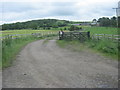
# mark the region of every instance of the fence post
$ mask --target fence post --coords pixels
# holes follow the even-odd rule
[[[112,35],[112,42],[114,39],[114,35]]]
[[[70,31],[70,40],[72,40],[72,33]]]
[[[90,31],[87,32],[88,39],[90,39]]]
[[[104,33],[104,40],[106,38]]]
[[[79,41],[81,41],[81,36],[79,31]]]
[[[59,34],[59,40],[61,40],[60,35],[60,30],[58,34]]]

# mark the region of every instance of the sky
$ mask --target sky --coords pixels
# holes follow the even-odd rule
[[[20,22],[32,20],[43,19],[58,19],[62,20],[77,21],[92,21],[93,19],[97,19],[103,17],[110,17],[110,18],[116,15],[115,9],[112,9],[118,7],[118,4],[119,0],[0,0],[0,24],[9,23]]]

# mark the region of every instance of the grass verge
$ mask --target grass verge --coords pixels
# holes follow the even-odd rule
[[[31,42],[33,42],[33,41],[42,39],[54,36],[56,35],[46,35],[48,36],[41,37],[29,36],[16,39],[13,39],[9,38],[2,41],[2,59],[0,63],[2,62],[2,67],[3,69],[12,65],[13,60],[16,60],[14,59],[16,56],[24,46]]]
[[[30,37],[26,37],[19,39],[7,39],[2,41],[2,68],[5,68],[11,66],[12,63],[15,57],[21,49],[22,47],[31,42],[35,40],[38,40],[38,38],[32,37],[28,36]],[[40,37],[39,39],[41,39]]]
[[[90,50],[94,52],[94,53],[98,53],[102,55],[106,56],[115,60],[118,60],[119,57],[117,56],[119,56],[118,49],[119,48],[118,43],[115,43],[111,41],[107,40],[98,40],[100,41],[96,40],[90,40],[83,42],[85,43],[80,43],[80,41],[75,40],[77,41],[72,41],[58,40],[57,43],[61,48],[65,48],[70,49],[74,51],[78,51],[79,53],[79,51]]]

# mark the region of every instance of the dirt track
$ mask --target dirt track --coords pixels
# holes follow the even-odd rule
[[[97,54],[91,52],[85,51],[77,52],[73,52],[69,50],[60,48],[55,44],[56,40],[51,40],[47,41],[43,40],[39,40],[29,44],[22,50],[13,64],[13,66],[8,68],[3,71],[3,88],[109,88],[113,88],[118,87],[118,74],[117,61],[112,61]]]

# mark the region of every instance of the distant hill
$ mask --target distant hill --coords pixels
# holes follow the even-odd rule
[[[42,19],[38,20],[33,20],[24,22],[20,22],[8,24],[3,24],[2,26],[2,30],[8,30],[23,29],[35,29],[33,30],[38,29],[47,29],[56,28],[60,27],[67,26],[67,25],[73,23],[70,21],[63,20],[51,19]]]

